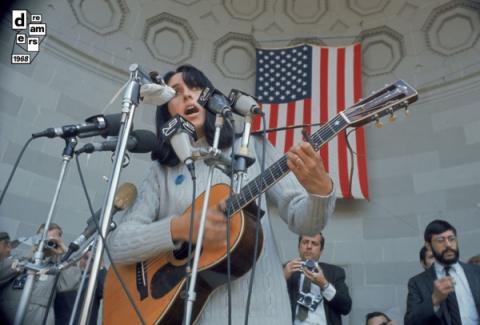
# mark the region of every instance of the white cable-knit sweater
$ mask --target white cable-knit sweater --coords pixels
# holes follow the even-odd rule
[[[262,219],[264,238],[264,247],[261,255],[257,262],[250,309],[249,324],[255,325],[276,324],[274,325],[291,324],[290,304],[282,269],[271,227],[269,212],[272,206],[276,207],[281,217],[295,233],[313,234],[323,229],[333,212],[335,204],[334,190],[328,197],[309,195],[299,183],[293,174],[291,172],[266,192],[266,206],[264,197],[262,201],[262,208],[266,212]],[[154,162],[140,188],[138,196],[132,207],[126,212],[117,228],[109,237],[109,245],[114,261],[118,263],[134,263],[153,257],[166,250],[173,250],[175,246],[171,238],[170,219],[174,216],[182,214],[191,204],[192,184],[188,171],[183,164],[172,167],[167,167]],[[200,317],[198,324],[227,324],[227,292],[225,284],[212,293]],[[250,272],[232,283],[232,316],[233,324],[244,324],[245,308],[250,277]],[[262,150],[262,140],[251,136],[250,153],[257,161],[248,169],[248,179],[252,179],[260,173]],[[208,172],[208,167],[201,161],[196,163],[197,187],[197,195],[205,190]],[[266,168],[282,157],[266,140]],[[220,171],[216,170],[213,179],[213,184],[220,183],[230,184],[230,179]],[[197,142],[196,146],[207,146],[206,141],[202,139]],[[230,148],[223,152],[229,156]],[[235,146],[240,146],[240,138]]]

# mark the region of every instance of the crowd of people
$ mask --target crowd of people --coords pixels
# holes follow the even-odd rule
[[[91,253],[87,252],[78,263],[68,267],[56,274],[41,273],[36,276],[23,320],[23,324],[45,324],[49,325],[60,324],[69,324],[81,279],[84,272],[89,272],[86,266],[86,259]],[[26,271],[17,266],[18,261],[31,260],[44,230],[44,223],[38,229],[35,235],[12,242],[8,233],[0,231],[0,324],[13,324],[17,316],[17,309],[21,300],[27,277]],[[43,266],[47,267],[56,265],[68,249],[63,241],[63,229],[56,223],[50,223],[47,233],[44,255]],[[97,324],[105,269],[99,280],[96,295],[96,302],[92,307],[92,316],[89,324]],[[30,248],[25,251],[25,248],[21,249],[16,245],[23,245]],[[77,311],[75,320],[79,317]]]
[[[263,243],[262,252],[255,264],[255,283],[250,291],[250,272],[233,281],[229,289],[223,285],[214,290],[196,321],[197,324],[228,324],[228,314],[225,307],[230,296],[234,307],[231,311],[232,319],[243,320],[248,309],[250,324],[322,324],[331,325],[342,324],[342,315],[348,315],[353,307],[344,269],[320,260],[325,244],[325,238],[322,231],[333,213],[335,205],[335,187],[320,158],[308,140],[292,147],[286,154],[286,160],[262,136],[252,136],[249,155],[254,162],[249,168],[249,176],[261,175],[263,159],[266,167],[278,163],[278,170],[271,171],[272,184],[264,185],[270,177],[261,178],[260,187],[265,187],[265,197],[260,206],[262,217]],[[218,122],[216,115],[199,104],[198,99],[205,88],[215,89],[204,73],[191,65],[183,65],[164,76],[165,82],[175,90],[176,96],[156,110],[156,123],[158,143],[152,153],[152,165],[143,181],[136,201],[125,213],[117,227],[107,238],[113,262],[123,264],[139,263],[166,253],[172,253],[187,241],[197,242],[200,214],[198,210],[190,211],[191,198],[194,191],[190,171],[178,158],[167,137],[163,135],[162,128],[171,118],[180,115],[194,126],[196,133],[194,147],[208,147],[214,143],[215,126]],[[434,220],[425,229],[425,246],[420,252],[421,263],[425,270],[411,279],[408,284],[407,310],[404,321],[406,325],[423,324],[479,325],[480,303],[480,266],[460,262],[456,229],[444,220]],[[62,271],[56,287],[51,275],[37,282],[27,317],[27,323],[36,324],[48,315],[46,324],[64,324],[70,305],[65,303],[77,288],[82,270],[78,265]],[[12,269],[7,236],[3,235],[2,251],[0,307],[6,323],[10,323],[14,317],[25,274]],[[211,205],[207,211],[203,244],[204,249],[225,249],[227,238],[226,202],[224,197],[217,204]],[[298,257],[284,264],[283,273],[270,222],[272,213],[277,213],[293,232],[300,234],[298,245]],[[230,123],[225,122],[218,146],[225,156],[229,156],[232,146],[241,146],[241,137],[234,137],[234,129]],[[61,228],[53,224],[49,230],[49,238],[59,244],[48,252],[49,262],[54,263],[65,251]],[[196,188],[203,189],[209,184],[209,165],[199,162],[195,167]],[[388,316],[380,311],[373,311],[366,316],[366,325],[395,324]],[[212,184],[230,184],[230,177],[218,171],[211,179]],[[50,292],[64,303],[54,304],[47,310]],[[273,174],[288,169],[291,173]],[[255,303],[248,307],[249,296]]]
[[[456,229],[449,223],[443,220],[434,220],[426,227],[424,236],[425,242],[419,253],[420,264],[424,270],[410,279],[408,283],[407,309],[404,319],[405,325],[444,324],[479,324],[480,264],[478,256],[474,256],[464,263],[459,260],[459,246]],[[346,273],[342,267],[320,261],[325,245],[325,235],[321,232],[312,236],[300,235],[298,241],[298,256],[283,265],[283,273],[288,293],[293,325],[321,324],[334,325],[342,324],[342,315],[348,315],[352,307],[352,301],[346,281]],[[25,319],[26,323],[69,324],[82,272],[85,272],[87,261],[91,253],[89,250],[80,260],[78,264],[63,270],[56,283],[53,275],[44,275],[44,279],[39,278],[35,285]],[[12,250],[20,241],[12,241],[7,232],[0,232],[0,324],[13,324],[26,276],[24,272],[15,271],[12,267]],[[62,238],[62,228],[53,222],[48,230],[48,241],[55,243],[46,249],[47,263],[54,263],[64,254],[66,248]],[[90,324],[96,324],[101,314],[99,310],[106,270],[102,268],[100,272],[99,283],[95,294]],[[385,312],[376,310],[366,314],[366,325],[397,325]],[[40,225],[37,234],[43,232],[43,225]],[[74,324],[78,321],[78,313],[75,319]]]

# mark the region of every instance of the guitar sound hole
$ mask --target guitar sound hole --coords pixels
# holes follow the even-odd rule
[[[186,242],[184,242],[179,249],[173,251],[173,254],[176,259],[181,260],[187,258],[188,254],[188,243]],[[192,246],[192,250],[194,250],[194,246]]]
[[[171,264],[167,264],[156,271],[152,279],[151,284],[151,294],[154,299],[158,299],[162,297],[173,289],[186,275],[185,267],[177,267]]]
[[[183,260],[187,258],[188,256],[188,242],[184,242],[179,249],[173,251],[173,256],[178,260]],[[191,250],[193,251],[191,252],[192,260],[195,250],[195,244],[193,244]],[[201,251],[202,252],[203,248]]]

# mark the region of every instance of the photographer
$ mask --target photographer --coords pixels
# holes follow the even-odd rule
[[[345,280],[345,271],[340,267],[318,261],[323,251],[325,240],[322,232],[314,236],[300,236],[298,244],[299,257],[292,260],[285,264],[283,271],[287,284],[292,310],[292,314],[293,324],[320,324],[335,325],[342,324],[341,315],[346,315],[350,312],[352,303]]]
[[[75,289],[78,285],[80,278],[80,271],[77,267],[73,266],[63,270],[60,274],[55,290],[53,287],[55,283],[54,275],[41,274],[37,276],[29,302],[24,321],[24,324],[42,324],[47,308],[50,299],[50,295],[59,292]],[[18,272],[12,268],[13,259],[3,261],[0,266],[0,284],[2,288],[0,292],[0,323],[13,324],[18,306],[21,298],[27,276],[25,272]],[[66,248],[62,237],[63,231],[57,224],[51,223],[48,229],[48,237],[45,246],[45,263],[53,266],[55,262],[60,259]],[[50,325],[55,324],[55,318],[53,307],[50,306],[45,324]],[[45,226],[41,224],[36,234],[41,234]]]

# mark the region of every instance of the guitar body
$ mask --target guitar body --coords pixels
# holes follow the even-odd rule
[[[184,312],[184,300],[181,295],[186,285],[186,271],[187,259],[186,253],[168,252],[143,262],[127,265],[115,264],[121,277],[131,295],[134,302],[147,324],[181,324]],[[217,287],[227,282],[227,255],[226,248],[212,249],[203,248],[201,253],[198,266],[197,282],[195,287],[196,297],[193,307],[192,320],[196,322],[210,295]],[[230,241],[231,276],[233,280],[245,274],[251,269],[254,253],[256,216],[241,210],[231,216],[230,223],[231,234]],[[104,294],[104,324],[132,324],[141,323],[120,284],[111,267],[107,273]],[[209,206],[214,206],[229,195],[230,187],[224,184],[217,184],[211,188]],[[195,200],[195,208],[200,214],[204,199],[204,193]],[[263,246],[263,234],[260,229],[259,244],[257,250],[257,259],[260,254]]]

